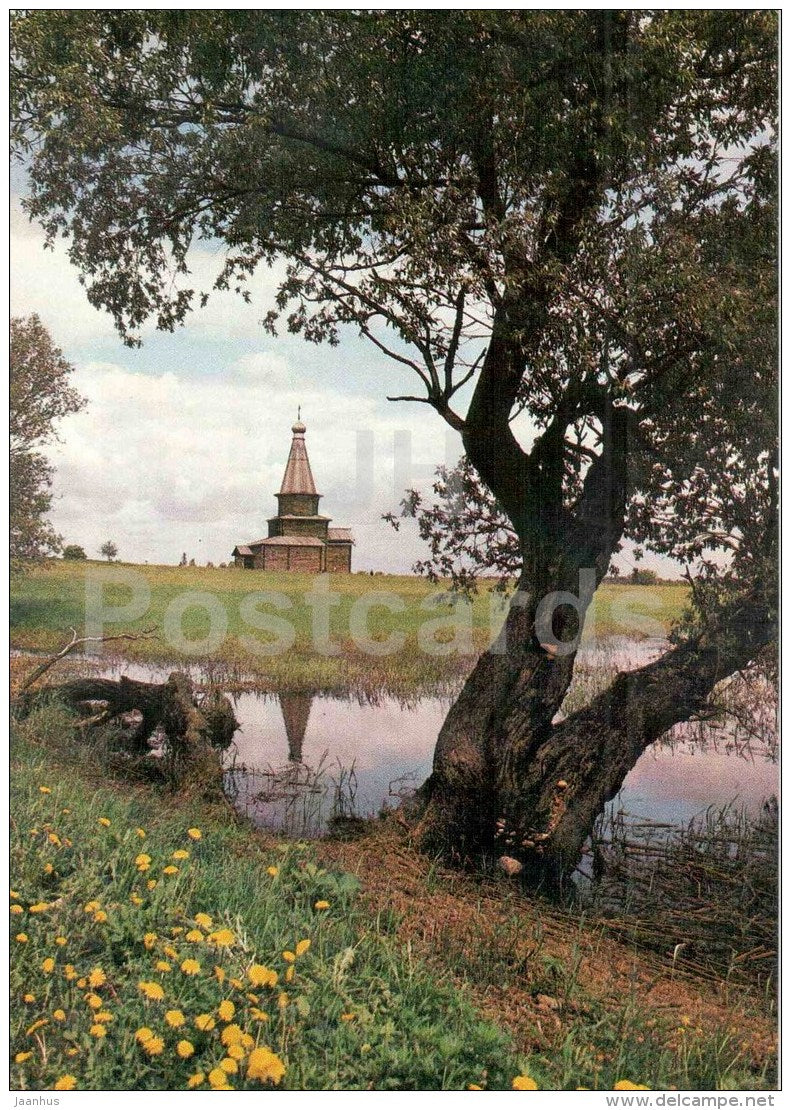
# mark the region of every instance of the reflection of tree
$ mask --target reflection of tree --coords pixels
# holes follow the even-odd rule
[[[278,696],[282,711],[285,724],[289,753],[288,757],[291,762],[302,763],[302,748],[312,703],[314,696],[311,692],[298,692],[296,693],[280,693]]]

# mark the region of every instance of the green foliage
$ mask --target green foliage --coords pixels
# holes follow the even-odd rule
[[[63,547],[62,556],[65,560],[86,560],[87,558],[86,552],[82,546],[74,544],[70,544]]]
[[[100,554],[110,562],[114,561],[118,554],[118,549],[116,545],[113,541],[108,540],[101,545]]]
[[[12,569],[19,570],[60,549],[60,540],[46,519],[52,501],[51,488],[53,468],[38,448],[57,438],[54,425],[62,418],[81,409],[86,402],[67,382],[73,368],[54,345],[47,330],[36,315],[25,318],[12,318],[10,328],[9,394],[10,412],[10,552]]]

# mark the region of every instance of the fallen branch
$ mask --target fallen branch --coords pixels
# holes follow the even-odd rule
[[[33,671],[20,686],[20,693],[26,691],[54,665],[77,648],[88,643],[108,643],[120,641],[138,641],[144,639],[150,639],[156,631],[156,626],[146,629],[139,633],[129,633],[112,636],[78,637],[75,629],[71,628],[72,640],[51,658],[38,666]]]

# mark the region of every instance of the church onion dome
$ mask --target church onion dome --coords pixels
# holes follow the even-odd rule
[[[280,491],[280,495],[306,494],[316,496],[317,493],[308,457],[304,436],[306,428],[303,422],[299,419],[292,427],[293,437],[288,459]]]

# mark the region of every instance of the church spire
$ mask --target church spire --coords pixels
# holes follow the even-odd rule
[[[317,493],[308,457],[305,441],[306,426],[301,420],[301,405],[298,409],[298,420],[292,427],[293,439],[280,491],[280,495],[303,494],[316,496]]]

